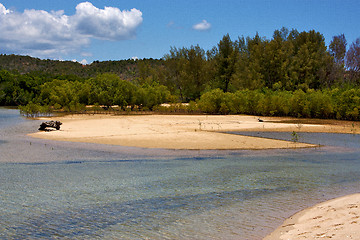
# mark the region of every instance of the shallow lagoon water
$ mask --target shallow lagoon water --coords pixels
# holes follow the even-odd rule
[[[40,121],[22,119],[16,110],[0,109],[0,239],[180,239],[260,239],[277,227],[288,216],[306,207],[328,199],[359,191],[360,175],[360,135],[320,134],[315,136],[301,136],[300,140],[310,139],[327,146],[310,149],[239,151],[190,151],[145,149],[82,143],[72,143],[40,140],[27,137],[26,133],[36,130]],[[287,138],[291,133],[282,133]],[[273,135],[265,137],[282,137]]]

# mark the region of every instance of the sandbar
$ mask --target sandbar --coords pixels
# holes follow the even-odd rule
[[[264,240],[301,240],[305,239],[309,240],[316,239],[337,239],[341,240],[350,239],[360,239],[360,193],[357,194],[349,195],[324,202],[299,212],[288,219],[278,228],[271,234],[264,238]]]
[[[196,150],[222,150],[259,149],[276,149],[295,148],[314,147],[314,145],[296,142],[252,137],[230,134],[225,132],[232,131],[294,131],[299,132],[303,131],[318,132],[340,132],[344,130],[343,126],[324,124],[292,123],[283,118],[264,118],[262,122],[258,121],[258,117],[243,115],[160,115],[112,115],[98,114],[94,115],[86,114],[78,115],[67,115],[55,118],[52,120],[60,120],[63,124],[60,131],[38,132],[30,134],[32,137],[62,141],[96,143],[101,144],[108,144],[125,146],[147,148],[181,149]]]

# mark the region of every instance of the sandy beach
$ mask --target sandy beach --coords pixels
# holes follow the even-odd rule
[[[217,116],[203,115],[199,116],[191,115],[137,115],[133,116],[91,115],[69,115],[55,119],[62,121],[61,131],[39,132],[30,135],[33,137],[63,141],[82,142],[86,142],[148,148],[185,149],[263,149],[312,147],[312,145],[308,144],[268,139],[226,134],[225,131],[236,131],[279,130],[281,129],[285,131],[299,130],[298,124],[269,122],[259,122],[257,118],[253,116]],[[304,129],[309,129],[322,128],[316,125],[307,124],[300,127]]]
[[[352,239],[360,239],[360,194],[354,194],[327,201],[304,210],[287,219],[284,223],[271,234],[263,239],[266,240],[296,240],[309,239],[307,240],[316,239],[335,239],[339,240]]]
[[[55,118],[63,123],[60,131],[38,132],[29,135],[33,137],[63,141],[96,143],[148,148],[185,149],[273,149],[294,148],[313,147],[313,145],[301,143],[227,134],[223,132],[230,131],[263,131],[330,132],[350,132],[350,127],[335,124],[291,123],[291,119],[277,118],[263,118],[264,122],[259,122],[257,117],[252,116],[238,115],[217,116],[209,115],[67,115],[66,116]]]

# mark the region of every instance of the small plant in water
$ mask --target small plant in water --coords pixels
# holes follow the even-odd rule
[[[351,130],[353,134],[356,134],[356,129],[355,124],[353,121]]]
[[[297,132],[293,131],[291,135],[292,137],[292,141],[295,143],[299,141],[299,134],[298,136]]]

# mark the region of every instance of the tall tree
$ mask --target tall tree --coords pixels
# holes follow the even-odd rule
[[[257,32],[253,38],[247,37],[245,45],[244,43],[243,45],[244,39],[242,38],[239,39],[239,47],[240,51],[238,55],[240,56],[238,61],[236,62],[236,66],[235,83],[238,88],[243,89],[253,89],[260,88],[264,86],[264,70],[263,72],[264,64],[264,49],[267,41],[260,37]],[[243,48],[240,46],[244,46]]]
[[[173,86],[178,92],[182,101],[194,100],[200,97],[201,94],[204,89],[205,83],[207,80],[207,71],[205,70],[207,66],[206,61],[205,51],[197,45],[198,46],[192,46],[189,48],[183,48],[179,49],[175,48],[171,48],[170,53],[165,56],[165,62],[168,69],[168,77],[171,81]]]
[[[347,42],[344,34],[339,34],[341,35],[334,36],[331,42],[330,41],[329,50],[330,54],[334,57],[335,62],[340,65],[343,64],[344,64],[344,58],[345,58]]]
[[[313,30],[312,30],[308,32],[301,32],[293,41],[294,47],[293,72],[292,77],[298,87],[299,86],[305,89],[309,87],[312,88],[318,88],[325,82],[328,75],[329,75],[328,63],[330,55],[326,50],[325,40],[322,34]]]
[[[197,45],[198,46],[192,46],[188,49],[186,49],[185,53],[185,57],[186,61],[184,63],[184,68],[182,72],[182,76],[184,84],[184,89],[186,96],[187,100],[194,100],[200,98],[201,94],[204,89],[205,84],[207,80],[207,72],[206,70],[207,66],[206,62],[205,51]]]
[[[357,38],[350,46],[350,47],[347,53],[346,54],[346,67],[350,70],[351,76],[351,80],[354,81],[360,81],[360,38]]]
[[[228,92],[229,88],[229,86],[232,76],[235,72],[235,67],[238,57],[234,42],[230,38],[229,34],[223,36],[222,40],[218,43],[215,59],[216,66],[217,70],[217,77],[219,81],[220,85],[219,87],[225,92]]]
[[[329,52],[333,59],[333,60],[328,62],[329,66],[331,70],[330,74],[326,80],[327,86],[330,86],[336,83],[341,83],[344,81],[345,65],[345,59],[347,42],[344,34],[339,34],[341,35],[334,36],[331,41],[329,45]]]
[[[183,51],[182,49],[178,49],[175,47],[171,47],[170,52],[164,56],[165,64],[167,70],[167,74],[166,81],[165,85],[168,86],[171,91],[176,94],[180,96],[181,100],[185,99],[184,98],[183,93],[183,85],[181,81],[181,74],[184,57]]]
[[[289,30],[283,27],[281,30],[276,30],[273,35],[273,39],[265,45],[264,54],[264,75],[265,85],[270,88],[278,89],[283,88],[290,89],[291,87],[289,73],[290,66],[291,62],[291,58],[293,54],[293,47],[290,41],[287,41]]]

